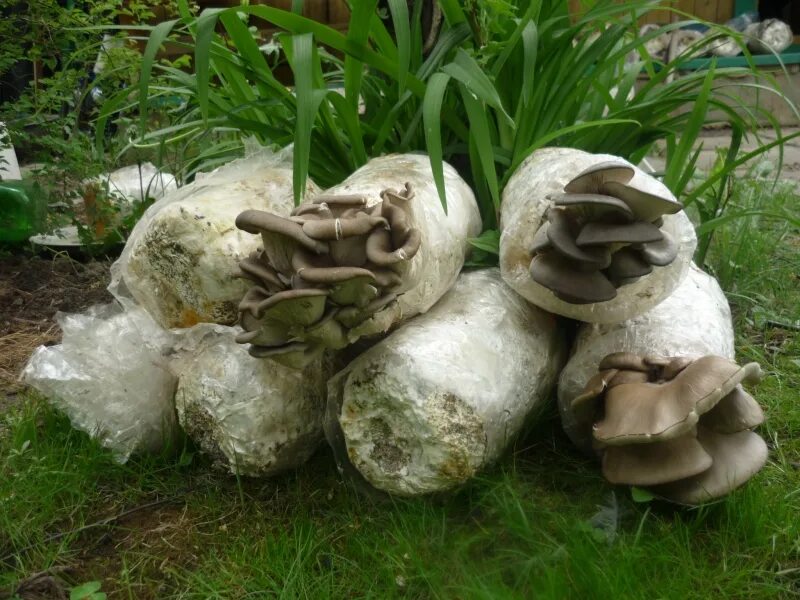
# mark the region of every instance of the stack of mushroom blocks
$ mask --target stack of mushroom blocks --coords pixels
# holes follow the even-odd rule
[[[415,495],[457,487],[504,453],[529,418],[545,406],[557,383],[563,427],[577,446],[598,456],[609,482],[646,487],[673,501],[696,504],[720,497],[752,476],[766,461],[766,445],[752,430],[764,419],[759,406],[742,387],[759,379],[758,365],[735,365],[730,310],[717,283],[690,263],[696,244],[693,226],[665,185],[620,158],[552,147],[535,152],[519,166],[503,192],[499,269],[460,274],[472,238],[482,230],[474,193],[450,165],[443,166],[448,211],[443,210],[427,155],[395,155],[373,159],[340,184],[321,193],[310,182],[303,203],[292,208],[291,170],[280,164],[253,170],[247,162],[217,174],[219,186],[201,183],[138,224],[120,262],[125,286],[164,328],[182,328],[178,345],[176,406],[180,424],[221,467],[236,473],[268,476],[303,463],[325,435],[341,469],[369,486],[394,494]],[[218,216],[209,192],[242,194],[234,230],[229,206]],[[566,327],[553,314],[583,322],[567,353]],[[238,302],[238,323],[228,315]],[[357,351],[347,347],[364,338]]]
[[[741,386],[759,381],[761,371],[756,363],[739,366],[733,360],[733,333],[728,305],[716,281],[690,263],[696,243],[692,227],[681,206],[662,184],[621,159],[566,149],[546,149],[533,154],[510,179],[504,198],[500,261],[505,281],[530,301],[553,312],[583,321],[559,382],[559,405],[565,430],[579,447],[599,456],[604,476],[612,483],[646,487],[657,495],[682,504],[698,504],[719,498],[745,482],[765,464],[767,451],[764,441],[751,430],[764,420],[759,404]]]

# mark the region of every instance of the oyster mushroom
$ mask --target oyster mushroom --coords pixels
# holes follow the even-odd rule
[[[676,502],[692,504],[723,496],[742,484],[764,465],[766,449],[759,437],[750,430],[763,422],[763,413],[755,400],[743,390],[741,384],[757,382],[761,370],[755,362],[740,366],[725,357],[706,356],[691,360],[685,357],[665,358],[636,356],[630,353],[615,353],[601,361],[599,372],[588,381],[582,393],[573,400],[572,405],[577,421],[586,426],[594,420],[592,434],[601,457],[603,474],[611,483],[653,487],[654,492]],[[639,381],[623,382],[617,377],[629,372]],[[602,369],[613,364],[617,369]]]
[[[644,486],[666,499],[691,505],[720,497],[746,481],[764,464],[764,444],[752,430],[764,420],[764,412],[746,389],[760,378],[760,367],[754,363],[739,365],[733,360],[734,340],[730,311],[724,296],[715,280],[693,266],[687,278],[668,299],[641,316],[613,325],[595,326],[583,325],[578,331],[571,357],[563,370],[558,385],[559,407],[565,431],[580,448],[599,456],[605,477],[613,483]]]
[[[613,298],[616,294],[616,289],[608,279],[598,270],[590,271],[581,269],[576,262],[553,253],[547,254],[538,254],[531,263],[531,275],[534,280],[550,289],[560,297],[568,298],[571,303],[594,303]]]
[[[712,464],[710,468],[695,475],[651,488],[657,495],[681,504],[696,505],[723,497],[749,480],[765,465],[768,453],[767,445],[760,436],[748,430],[726,435],[714,432],[703,427],[698,427],[698,440],[705,451],[712,457]]]
[[[621,159],[602,155],[596,156],[569,149],[546,149],[534,153],[511,178],[504,193],[500,261],[506,280],[521,294],[538,305],[565,316],[596,322],[620,320],[622,300],[615,302],[621,289],[630,286],[626,309],[652,302],[669,292],[658,282],[669,277],[671,287],[678,283],[688,261],[686,251],[695,244],[687,218],[680,213],[682,206],[662,185]],[[574,287],[588,284],[587,272],[595,272],[614,288],[614,293],[593,293],[570,294],[565,291],[565,279],[574,278]],[[544,263],[551,268],[561,265],[562,273],[545,281],[542,272]],[[525,281],[522,267],[527,257],[531,281]],[[556,255],[569,261],[541,260],[544,255]],[[674,230],[677,222],[686,234]],[[600,303],[612,303],[606,310]]]
[[[396,156],[373,160],[340,185],[295,208],[289,218],[248,210],[237,217],[236,225],[249,233],[261,234],[264,250],[242,261],[241,274],[253,282],[255,291],[246,295],[240,305],[240,323],[245,332],[236,339],[254,345],[250,352],[297,368],[326,349],[340,349],[364,334],[383,332],[399,319],[426,310],[442,293],[463,262],[467,236],[477,234],[475,199],[460,179],[450,174],[449,188],[454,198],[455,213],[446,214],[434,203],[438,197],[427,157]],[[424,253],[423,232],[436,243]],[[271,298],[280,300],[281,314],[273,314]],[[434,283],[421,280],[425,272],[441,280]]]
[[[760,368],[757,363],[749,363],[742,367],[724,357],[706,356],[694,361],[669,381],[661,380],[660,375],[655,374],[655,381],[610,386],[605,395],[604,405],[605,417],[593,426],[593,437],[604,445],[621,445],[670,440],[680,436],[696,425],[701,416],[709,411],[736,388],[740,383],[757,381],[760,376]]]

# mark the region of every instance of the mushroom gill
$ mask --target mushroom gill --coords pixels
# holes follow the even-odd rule
[[[406,205],[415,195],[409,183],[402,191],[384,190],[378,203],[370,205],[368,197],[358,194],[336,195],[318,195],[310,202],[299,205],[288,218],[252,210],[241,213],[236,220],[237,228],[261,235],[264,247],[239,263],[240,275],[254,284],[239,304],[240,324],[244,330],[236,341],[251,344],[250,353],[254,356],[271,358],[288,366],[301,368],[326,349],[340,349],[358,338],[358,326],[384,312],[393,313],[397,289],[401,281],[398,267],[415,256],[421,245],[420,231],[410,225]]]
[[[662,228],[664,215],[678,213],[683,207],[679,202],[644,191],[630,185],[635,173],[634,169],[625,162],[606,161],[586,169],[566,184],[563,192],[551,198],[553,205],[546,211],[542,225],[535,234],[529,250],[531,256],[530,273],[534,281],[549,289],[560,299],[573,304],[585,304],[607,301],[616,297],[618,287],[634,282],[652,272],[653,268],[667,266],[675,260],[679,249],[677,244]]]
[[[650,487],[659,496],[682,504],[698,504],[721,497],[743,484],[763,466],[766,460],[766,444],[751,430],[763,422],[763,412],[756,400],[742,388],[743,383],[757,383],[762,373],[756,362],[741,366],[725,358],[709,355],[698,358],[645,356],[619,351],[606,356],[599,362],[598,371],[586,384],[583,391],[572,402],[572,408],[581,425],[592,430],[595,448],[601,457],[603,474],[612,483]]]

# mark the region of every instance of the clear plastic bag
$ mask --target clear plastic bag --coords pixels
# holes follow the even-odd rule
[[[330,372],[325,361],[318,359],[302,371],[283,366],[271,360],[255,358],[249,355],[245,347],[235,342],[235,337],[242,329],[210,324],[200,324],[180,333],[172,369],[179,376],[175,397],[178,418],[185,431],[214,462],[216,466],[231,473],[252,476],[269,476],[299,466],[311,456],[323,438],[322,419],[325,406],[325,383]]]
[[[657,268],[637,281],[618,288],[616,297],[610,300],[588,304],[574,304],[560,299],[550,290],[534,281],[530,274],[531,254],[530,250],[537,232],[543,224],[545,212],[554,204],[551,197],[559,194],[570,179],[590,167],[608,161],[627,162],[613,155],[593,154],[570,148],[545,148],[535,152],[523,162],[510,179],[504,191],[501,218],[500,263],[503,279],[516,291],[532,303],[550,312],[585,322],[596,323],[615,323],[632,318],[647,311],[669,296],[686,275],[696,246],[696,238],[693,225],[683,211],[663,216],[663,229],[678,245],[678,255],[669,265]],[[631,164],[635,173],[629,185],[664,198],[674,198],[669,190],[657,180]]]
[[[96,437],[102,445],[112,450],[118,460],[123,463],[133,452],[159,452],[172,441],[177,430],[173,399],[175,378],[168,368],[168,355],[172,341],[172,335],[163,329],[141,308],[123,312],[117,303],[93,308],[82,314],[58,314],[57,319],[63,331],[62,343],[55,346],[40,346],[32,355],[22,373],[21,379],[42,393],[58,408],[68,415],[74,427]]]
[[[565,338],[553,316],[527,303],[503,283],[496,268],[462,274],[452,289],[430,311],[406,323],[381,342],[367,350],[329,381],[325,429],[341,468],[359,480],[362,476],[374,487],[393,494],[413,495],[442,491],[461,484],[495,460],[514,441],[525,423],[547,404],[565,356]]]
[[[236,215],[247,209],[259,209],[287,216],[293,207],[291,149],[275,153],[261,148],[247,157],[227,164],[208,174],[198,176],[194,182],[168,194],[149,208],[134,228],[119,259],[112,265],[112,280],[108,290],[125,306],[140,304],[165,328],[184,328],[203,322],[234,324],[238,317],[238,304],[248,287],[245,281],[237,278],[237,263],[259,247],[260,239],[235,228]],[[319,190],[310,180],[306,192],[309,196]]]
[[[591,431],[578,426],[570,406],[573,399],[579,395],[590,378],[597,372],[599,363],[606,355],[616,352],[628,352],[644,355],[699,357],[706,355],[715,355],[733,359],[734,355],[734,336],[729,305],[716,280],[692,264],[688,275],[670,297],[654,308],[635,318],[617,324],[584,324],[579,329],[570,358],[560,376],[558,389],[559,405],[563,427],[574,443],[587,452],[591,452]]]

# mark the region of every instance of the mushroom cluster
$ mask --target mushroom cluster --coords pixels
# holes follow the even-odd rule
[[[264,211],[247,210],[236,218],[236,226],[247,232],[261,234],[264,247],[239,263],[241,275],[254,283],[239,305],[240,323],[244,332],[237,337],[238,343],[250,343],[250,354],[257,357],[269,357],[294,368],[302,368],[326,349],[341,349],[365,334],[387,329],[395,319],[397,293],[402,281],[397,268],[415,256],[421,244],[420,231],[409,224],[407,206],[414,196],[413,188],[407,183],[402,191],[387,189],[380,192],[381,201],[370,206],[368,196],[359,194],[318,195],[310,202],[299,205],[287,219]]]
[[[531,255],[530,272],[534,281],[549,289],[561,300],[574,304],[587,304],[611,300],[617,296],[617,288],[634,282],[653,271],[653,267],[663,267],[673,262],[678,254],[678,243],[662,228],[664,215],[677,213],[684,207],[673,199],[656,195],[629,185],[636,171],[624,162],[605,161],[586,169],[566,184],[563,193],[549,197],[552,204],[545,213],[545,221],[537,231],[529,250]]]
[[[657,495],[679,503],[695,505],[723,496],[744,483],[765,464],[767,453],[766,444],[752,429],[762,423],[764,416],[759,404],[742,387],[742,383],[756,383],[762,373],[757,362],[741,366],[723,357],[709,355],[698,358],[677,357],[665,358],[619,352],[607,355],[599,364],[599,370],[587,383],[582,393],[571,402],[577,419],[588,428],[591,424],[595,447],[601,455],[603,475],[612,483],[649,487]]]

